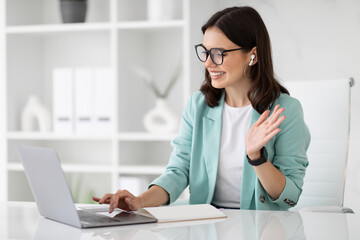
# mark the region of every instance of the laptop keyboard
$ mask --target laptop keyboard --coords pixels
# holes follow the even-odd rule
[[[155,223],[157,219],[147,217],[131,212],[121,211],[113,217],[109,217],[101,215],[96,214],[96,211],[92,210],[78,210],[77,212],[81,222],[82,227],[85,228],[94,227],[107,226],[111,226],[126,225],[144,223]]]
[[[81,221],[83,221],[91,223],[110,223],[119,222],[119,220],[104,216],[96,215],[98,214],[88,212],[84,210],[77,210],[78,214]]]

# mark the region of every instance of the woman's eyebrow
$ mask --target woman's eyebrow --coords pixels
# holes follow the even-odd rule
[[[201,43],[201,44],[205,49],[209,49],[203,44],[205,43]]]
[[[212,48],[208,48],[202,43],[201,43],[203,47],[207,50],[210,50]],[[214,48],[224,50],[226,49],[222,47],[211,47]]]

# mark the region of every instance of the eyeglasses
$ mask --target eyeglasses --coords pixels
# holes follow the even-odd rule
[[[243,48],[240,48],[225,50],[218,48],[212,48],[209,50],[208,50],[201,44],[197,44],[196,46],[195,44],[195,49],[197,56],[201,62],[205,62],[208,58],[209,54],[214,63],[217,65],[221,65],[223,62],[224,53],[239,50]]]

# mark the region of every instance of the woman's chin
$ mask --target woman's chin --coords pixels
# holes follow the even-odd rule
[[[220,89],[224,88],[224,85],[216,81],[212,81],[211,83],[212,87],[217,88],[215,89]]]

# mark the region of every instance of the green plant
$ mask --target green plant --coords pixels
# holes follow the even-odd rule
[[[90,189],[88,190],[83,194],[83,198],[81,202],[82,203],[90,204],[94,204],[95,202],[91,199],[93,198],[91,197],[96,195],[94,190]]]

